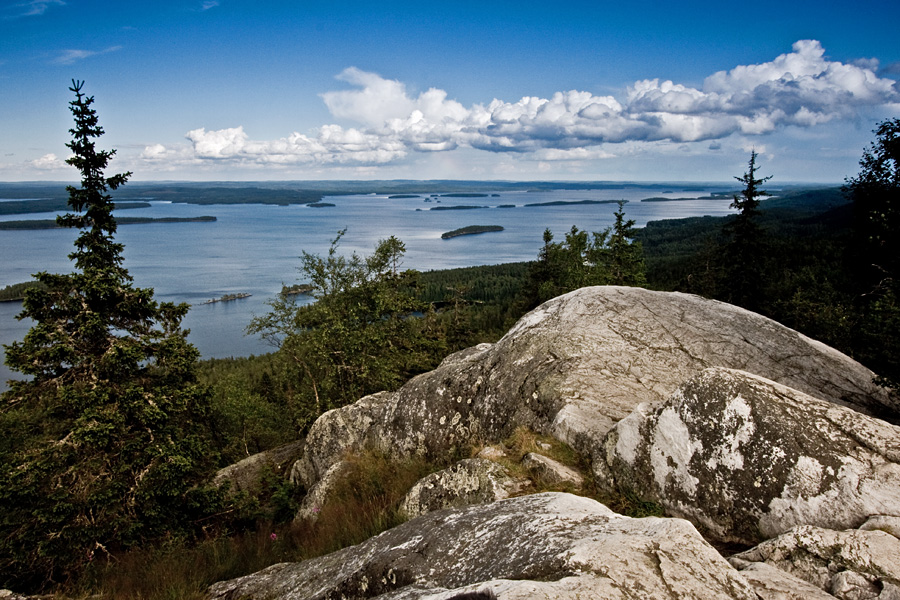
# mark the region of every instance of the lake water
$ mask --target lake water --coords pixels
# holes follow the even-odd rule
[[[638,202],[645,197],[696,198],[728,189],[724,186],[672,186],[659,187],[565,191],[502,192],[479,198],[390,198],[385,195],[334,196],[325,199],[335,207],[311,207],[304,205],[193,205],[151,201],[151,208],[121,211],[128,216],[167,217],[217,216],[216,222],[121,225],[116,239],[125,245],[125,265],[137,286],[154,288],[157,300],[192,303],[192,308],[183,324],[191,330],[190,338],[205,358],[243,356],[271,351],[271,347],[243,332],[252,317],[267,312],[266,302],[279,292],[283,284],[297,283],[300,252],[324,253],[339,230],[348,229],[340,245],[341,253],[369,254],[379,240],[394,235],[407,245],[403,267],[426,270],[533,260],[541,247],[543,230],[550,228],[558,240],[573,226],[597,232],[613,224],[616,204],[525,206],[534,203],[589,200],[629,200],[624,213],[640,227],[652,220],[693,216],[730,214],[730,200],[691,199],[667,202]],[[77,232],[72,230],[0,231],[0,287],[29,280],[35,271],[72,272],[72,263],[67,259]],[[22,303],[0,303],[0,344],[23,338],[29,324],[15,320]],[[469,225],[501,225],[505,231],[442,240],[441,233]],[[248,299],[203,305],[199,303],[228,293],[252,293]],[[0,216],[4,220],[52,218],[56,213]],[[429,210],[437,206],[485,206],[469,210]],[[0,368],[0,390],[12,375],[4,364]]]

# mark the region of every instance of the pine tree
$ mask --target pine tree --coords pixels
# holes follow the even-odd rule
[[[900,394],[900,234],[900,118],[882,121],[876,129],[876,140],[864,150],[858,175],[847,180],[845,191],[853,199],[854,221],[854,258],[857,293],[856,303],[863,318],[857,334],[865,361],[881,375],[879,382]]]
[[[217,495],[197,487],[213,466],[204,431],[209,409],[208,393],[195,382],[194,370],[198,354],[180,324],[189,306],[155,302],[152,289],[134,287],[122,257],[123,246],[113,241],[116,228],[110,192],[127,182],[130,172],[107,177],[103,173],[115,152],[98,150],[94,140],[103,134],[91,98],[82,93],[83,82],[73,81],[70,109],[74,117],[69,164],[81,171],[81,187],[68,186],[70,213],[58,218],[59,225],[81,228],[73,254],[75,273],[34,275],[44,288],[28,290],[20,317],[35,321],[23,340],[6,346],[6,364],[31,378],[13,383],[0,399],[0,437],[7,439],[0,447],[0,579],[0,586],[39,588],[72,576],[97,555],[184,530],[197,515],[209,510]]]
[[[739,196],[735,195],[731,207],[738,210],[738,214],[725,227],[725,232],[730,238],[725,249],[726,268],[725,299],[730,302],[758,312],[762,306],[763,298],[762,294],[765,252],[762,230],[758,223],[760,200],[769,194],[759,187],[773,177],[756,178],[756,164],[757,154],[754,149],[751,153],[747,172],[743,176],[734,178],[745,185]]]
[[[617,210],[614,214],[615,222],[611,230],[607,230],[610,235],[607,243],[609,258],[610,283],[615,285],[636,286],[646,286],[645,264],[641,242],[633,241],[635,220],[631,219],[625,220],[624,207],[625,201],[619,201]]]

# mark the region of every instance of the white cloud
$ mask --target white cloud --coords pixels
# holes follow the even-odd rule
[[[53,153],[49,153],[39,158],[26,162],[31,167],[43,171],[64,169],[68,167],[64,160],[60,159]]]
[[[97,51],[78,49],[66,49],[53,61],[58,64],[69,65],[81,60],[94,56],[114,52],[120,50],[123,46],[113,46],[102,50]]]
[[[200,128],[187,133],[194,159],[235,161],[262,164],[383,164],[405,158],[412,152],[444,152],[464,147],[494,152],[530,153],[542,161],[583,160],[612,156],[600,146],[638,142],[662,142],[683,143],[720,140],[732,136],[761,136],[785,127],[810,128],[836,119],[851,118],[863,107],[889,106],[900,102],[900,87],[894,80],[877,76],[877,60],[861,60],[850,64],[828,60],[819,41],[805,39],[794,43],[792,51],[763,64],[744,65],[709,75],[700,89],[659,79],[635,81],[619,99],[576,90],[558,92],[547,98],[526,96],[513,103],[497,99],[468,107],[450,98],[445,90],[433,88],[413,96],[403,83],[350,67],[337,76],[353,88],[323,93],[321,97],[335,118],[359,124],[359,128],[328,124],[306,135],[297,133],[272,141],[252,141],[241,127],[211,131]],[[166,148],[153,146],[144,151],[147,157],[165,156]]]
[[[205,0],[201,5],[201,11],[206,11],[219,6],[219,2],[215,0]]]
[[[66,6],[65,2],[61,0],[31,0],[24,2],[10,5],[6,8],[17,13],[15,17],[39,16],[44,14],[51,6]]]

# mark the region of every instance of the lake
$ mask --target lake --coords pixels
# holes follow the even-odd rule
[[[379,240],[394,235],[407,245],[403,268],[427,270],[533,260],[541,247],[543,230],[550,228],[558,240],[574,225],[589,231],[600,231],[612,225],[617,204],[583,204],[532,206],[527,204],[611,200],[628,200],[624,213],[640,227],[652,220],[705,215],[719,216],[731,213],[730,199],[698,199],[733,188],[726,185],[667,185],[617,189],[490,192],[486,197],[441,197],[391,198],[386,195],[335,196],[324,199],[335,207],[285,206],[254,204],[198,205],[153,201],[149,208],[120,211],[120,215],[143,217],[192,217],[210,215],[217,217],[215,222],[166,223],[119,226],[117,240],[125,245],[125,265],[137,286],[154,288],[158,300],[193,304],[184,324],[191,330],[190,339],[207,359],[265,353],[272,349],[255,337],[243,335],[251,317],[267,312],[266,300],[273,298],[284,284],[297,283],[300,252],[325,253],[339,230],[347,228],[340,247],[342,253],[370,254]],[[77,232],[72,230],[44,230],[0,231],[0,287],[29,280],[36,271],[71,272],[73,264],[67,259]],[[22,338],[29,325],[14,318],[21,310],[21,303],[0,303],[0,344]],[[501,225],[505,231],[441,239],[441,233],[471,225]],[[232,293],[250,293],[250,298],[204,305],[200,302]],[[2,216],[0,220],[51,219],[56,213]],[[12,375],[4,365],[0,367],[0,390]],[[464,205],[484,207],[462,210],[436,210],[432,208]],[[644,198],[662,196],[673,201],[639,202]]]

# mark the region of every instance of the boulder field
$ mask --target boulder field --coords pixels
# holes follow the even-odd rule
[[[668,517],[635,519],[618,515],[594,500],[559,492],[521,496],[504,471],[478,461],[460,464],[420,482],[407,498],[409,521],[362,544],[302,563],[275,565],[255,574],[211,586],[209,598],[430,598],[636,598],[900,598],[900,401],[873,381],[874,374],[845,355],[762,316],[722,303],[685,294],[619,287],[591,287],[553,299],[526,315],[499,341],[452,354],[437,369],[414,378],[396,392],[381,392],[320,416],[311,429],[289,475],[317,505],[327,501],[328,484],[347,453],[372,448],[398,456],[443,457],[467,446],[495,444],[521,427],[565,441],[589,464],[594,485],[661,505]],[[736,542],[749,549],[726,560],[708,542]],[[530,457],[532,469],[549,467],[540,455]]]

